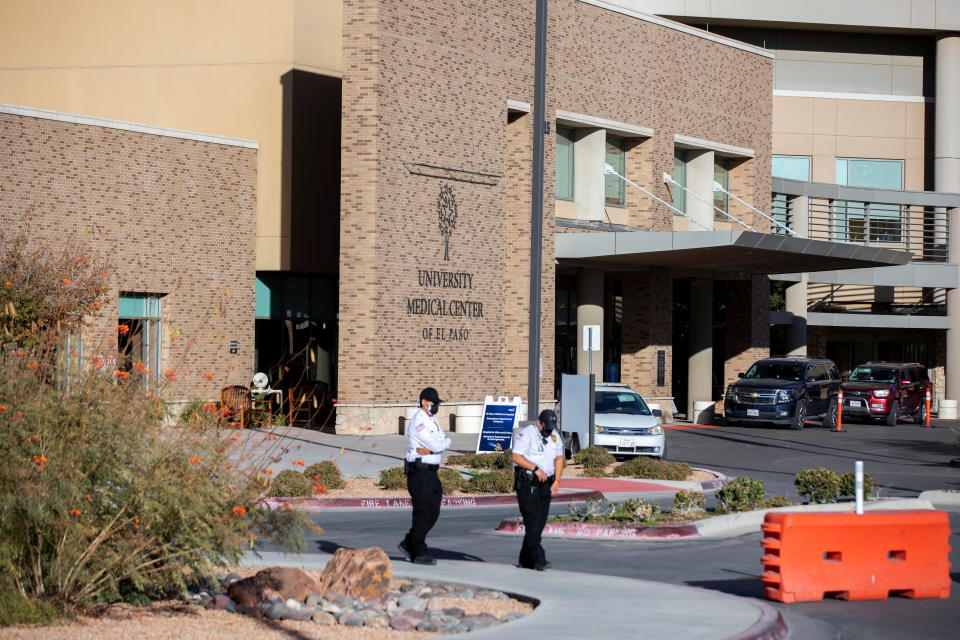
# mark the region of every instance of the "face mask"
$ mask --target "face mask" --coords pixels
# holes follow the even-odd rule
[[[430,413],[431,415],[435,415],[438,413],[439,409],[439,404],[437,403],[432,403],[430,409]]]
[[[553,429],[547,426],[543,426],[540,430],[540,433],[543,438],[546,438],[552,433]]]

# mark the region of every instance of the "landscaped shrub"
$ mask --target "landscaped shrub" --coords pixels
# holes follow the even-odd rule
[[[619,506],[614,512],[612,517],[623,522],[623,524],[638,525],[655,525],[662,512],[661,508],[656,504],[647,503],[642,499],[636,499],[629,499]]]
[[[574,462],[585,467],[605,467],[616,461],[613,456],[606,448],[599,446],[592,446],[580,450],[574,457]]]
[[[443,494],[450,494],[460,490],[465,482],[460,472],[454,469],[440,469],[438,475],[442,488]]]
[[[703,493],[698,491],[691,491],[680,489],[674,496],[674,509],[681,511],[696,511],[704,508],[706,504],[706,499]]]
[[[606,466],[598,466],[590,465],[583,467],[581,472],[583,477],[594,478],[598,478],[607,477]]]
[[[270,495],[277,497],[295,497],[310,496],[314,491],[312,482],[303,474],[297,471],[291,470],[283,470],[272,481],[269,488]]]
[[[336,489],[343,488],[345,484],[338,466],[333,461],[322,461],[304,468],[303,475],[313,483],[321,485],[329,489]]]
[[[588,499],[581,504],[572,503],[567,505],[567,519],[573,521],[588,522],[593,519],[600,517],[607,517],[612,516],[616,511],[619,506],[605,498],[598,498],[596,499]]]
[[[474,454],[460,454],[449,456],[445,464],[456,466],[462,466],[474,469],[510,469],[512,465],[511,450],[496,453]]]
[[[470,453],[466,454],[454,454],[447,457],[446,464],[454,466],[461,466],[473,468],[477,454]]]
[[[378,485],[382,488],[386,490],[405,489],[407,485],[406,476],[402,467],[392,467],[381,471],[379,475]]]
[[[847,472],[840,475],[839,495],[844,496],[855,496],[855,474],[852,472]],[[863,494],[867,499],[873,493],[874,483],[871,473],[863,473]]]
[[[767,497],[760,503],[759,508],[765,509],[774,508],[793,506],[795,503],[785,496],[781,495]]]
[[[210,421],[207,414],[212,412],[204,409],[205,405],[209,407],[210,403],[204,400],[195,398],[186,403],[182,408],[177,419],[179,426],[216,425],[215,421]]]
[[[481,493],[504,494],[513,492],[514,475],[512,471],[498,469],[493,471],[477,473],[465,483],[463,490],[468,493]]]
[[[719,511],[739,512],[758,508],[764,498],[765,492],[764,483],[759,479],[747,477],[732,478],[722,487],[716,491],[717,506]]]
[[[808,469],[797,473],[795,477],[795,487],[799,495],[809,502],[818,503],[824,503],[835,502],[840,493],[841,485],[839,476],[831,470],[821,467]]]
[[[642,456],[637,456],[615,467],[614,474],[623,477],[669,480],[684,480],[691,474],[691,467],[685,463],[673,463],[657,458]]]

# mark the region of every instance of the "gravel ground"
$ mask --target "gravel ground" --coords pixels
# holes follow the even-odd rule
[[[258,640],[310,640],[322,638],[336,640],[364,640],[382,638],[412,638],[421,639],[437,637],[445,634],[394,630],[388,628],[329,626],[291,620],[275,621],[204,608],[179,601],[160,601],[146,607],[135,607],[124,604],[111,605],[98,616],[84,616],[68,624],[47,627],[29,626],[0,627],[0,640],[128,640],[132,638],[147,638],[151,640],[233,640],[251,638]],[[511,599],[479,598],[475,599],[439,598],[446,607],[459,607],[467,615],[486,613],[500,618],[509,613],[529,614],[533,608],[529,603]],[[255,574],[259,569],[235,568],[230,571],[244,577]],[[396,579],[390,587],[397,590],[407,581]],[[321,572],[306,572],[316,579]]]

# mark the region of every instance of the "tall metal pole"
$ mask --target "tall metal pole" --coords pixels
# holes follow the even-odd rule
[[[528,420],[535,420],[539,413],[540,341],[541,315],[541,281],[543,228],[544,150],[546,109],[545,111],[547,36],[547,0],[537,0],[536,16],[534,81],[532,187],[530,266],[530,292],[528,370]]]

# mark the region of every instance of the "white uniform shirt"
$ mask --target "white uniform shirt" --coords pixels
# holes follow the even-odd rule
[[[447,450],[451,445],[451,440],[447,437],[439,426],[435,416],[430,415],[421,408],[414,415],[406,427],[406,432],[408,440],[408,449],[405,457],[407,461],[414,461],[418,459],[427,464],[441,464],[441,452]],[[420,447],[425,447],[434,453],[427,455],[421,455],[415,450]]]
[[[564,443],[561,435],[556,429],[547,437],[545,443],[536,424],[531,424],[518,431],[514,435],[512,445],[512,453],[519,454],[544,471],[548,477],[555,475],[555,458],[564,456]]]

